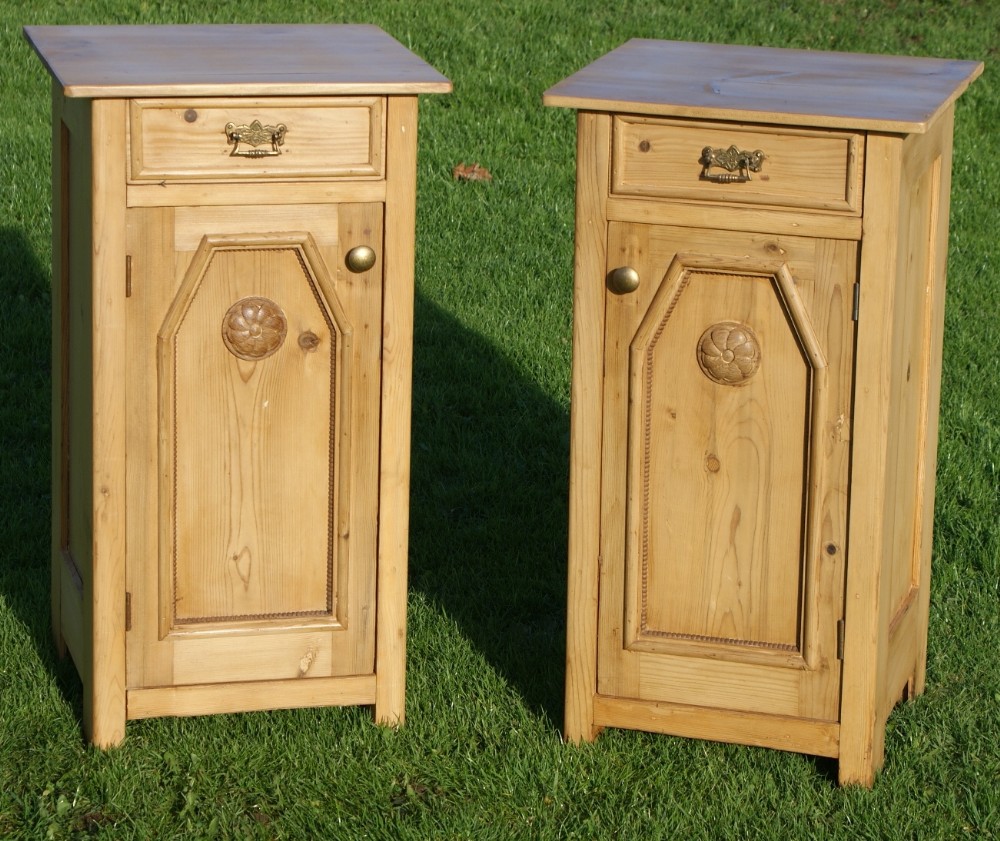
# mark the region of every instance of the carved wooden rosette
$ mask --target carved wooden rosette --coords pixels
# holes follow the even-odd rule
[[[710,379],[722,385],[740,386],[749,381],[758,370],[761,360],[761,351],[758,339],[754,333],[747,325],[733,321],[723,321],[713,325],[704,332],[698,341],[697,352],[698,363],[703,373]]]
[[[275,302],[263,297],[246,297],[230,306],[223,319],[222,330],[222,338],[228,350],[237,357],[249,361],[256,361],[266,358],[276,352],[281,346],[287,334],[287,321],[281,308]]]

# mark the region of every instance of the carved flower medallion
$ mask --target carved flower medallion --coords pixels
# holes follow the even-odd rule
[[[758,370],[761,359],[760,345],[754,333],[747,325],[732,321],[724,321],[713,325],[704,332],[698,342],[697,356],[699,365],[704,374],[710,379],[720,384],[737,386],[746,383]]]
[[[232,354],[244,360],[255,361],[266,358],[276,352],[284,341],[287,331],[287,323],[284,313],[276,303],[264,297],[246,297],[232,305],[226,313],[222,325],[222,335],[225,345]]]

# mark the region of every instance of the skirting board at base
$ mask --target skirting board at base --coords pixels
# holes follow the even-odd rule
[[[367,705],[375,703],[376,675],[251,682],[211,685],[196,685],[127,690],[127,719],[135,719],[164,716],[180,716],[325,706]]]
[[[600,727],[619,727],[715,741],[730,742],[835,758],[839,755],[840,728],[838,723],[724,710],[713,710],[701,707],[594,696],[594,724]]]

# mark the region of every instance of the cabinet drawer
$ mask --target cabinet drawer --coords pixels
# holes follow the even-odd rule
[[[612,192],[621,195],[662,197],[728,203],[807,208],[861,215],[864,135],[833,131],[812,131],[719,123],[661,120],[628,115],[614,117],[612,180]],[[750,179],[740,182],[741,169],[727,170],[726,152],[731,148],[748,153],[763,152],[763,158],[741,172]],[[705,150],[715,150],[714,160],[706,167]]]
[[[384,99],[377,97],[328,98],[206,99],[201,100],[137,99],[129,103],[130,181],[197,181],[313,178],[382,178],[384,173]]]

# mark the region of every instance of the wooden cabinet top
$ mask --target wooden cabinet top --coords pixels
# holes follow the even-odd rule
[[[589,110],[625,112],[706,119],[719,119],[919,134],[983,72],[982,62],[953,60],[633,39],[549,89],[544,96],[544,104]]]
[[[379,28],[371,25],[153,25],[145,26],[29,26],[24,29],[26,37],[68,97],[117,98],[145,96],[392,94],[442,93],[452,90],[450,81]]]

